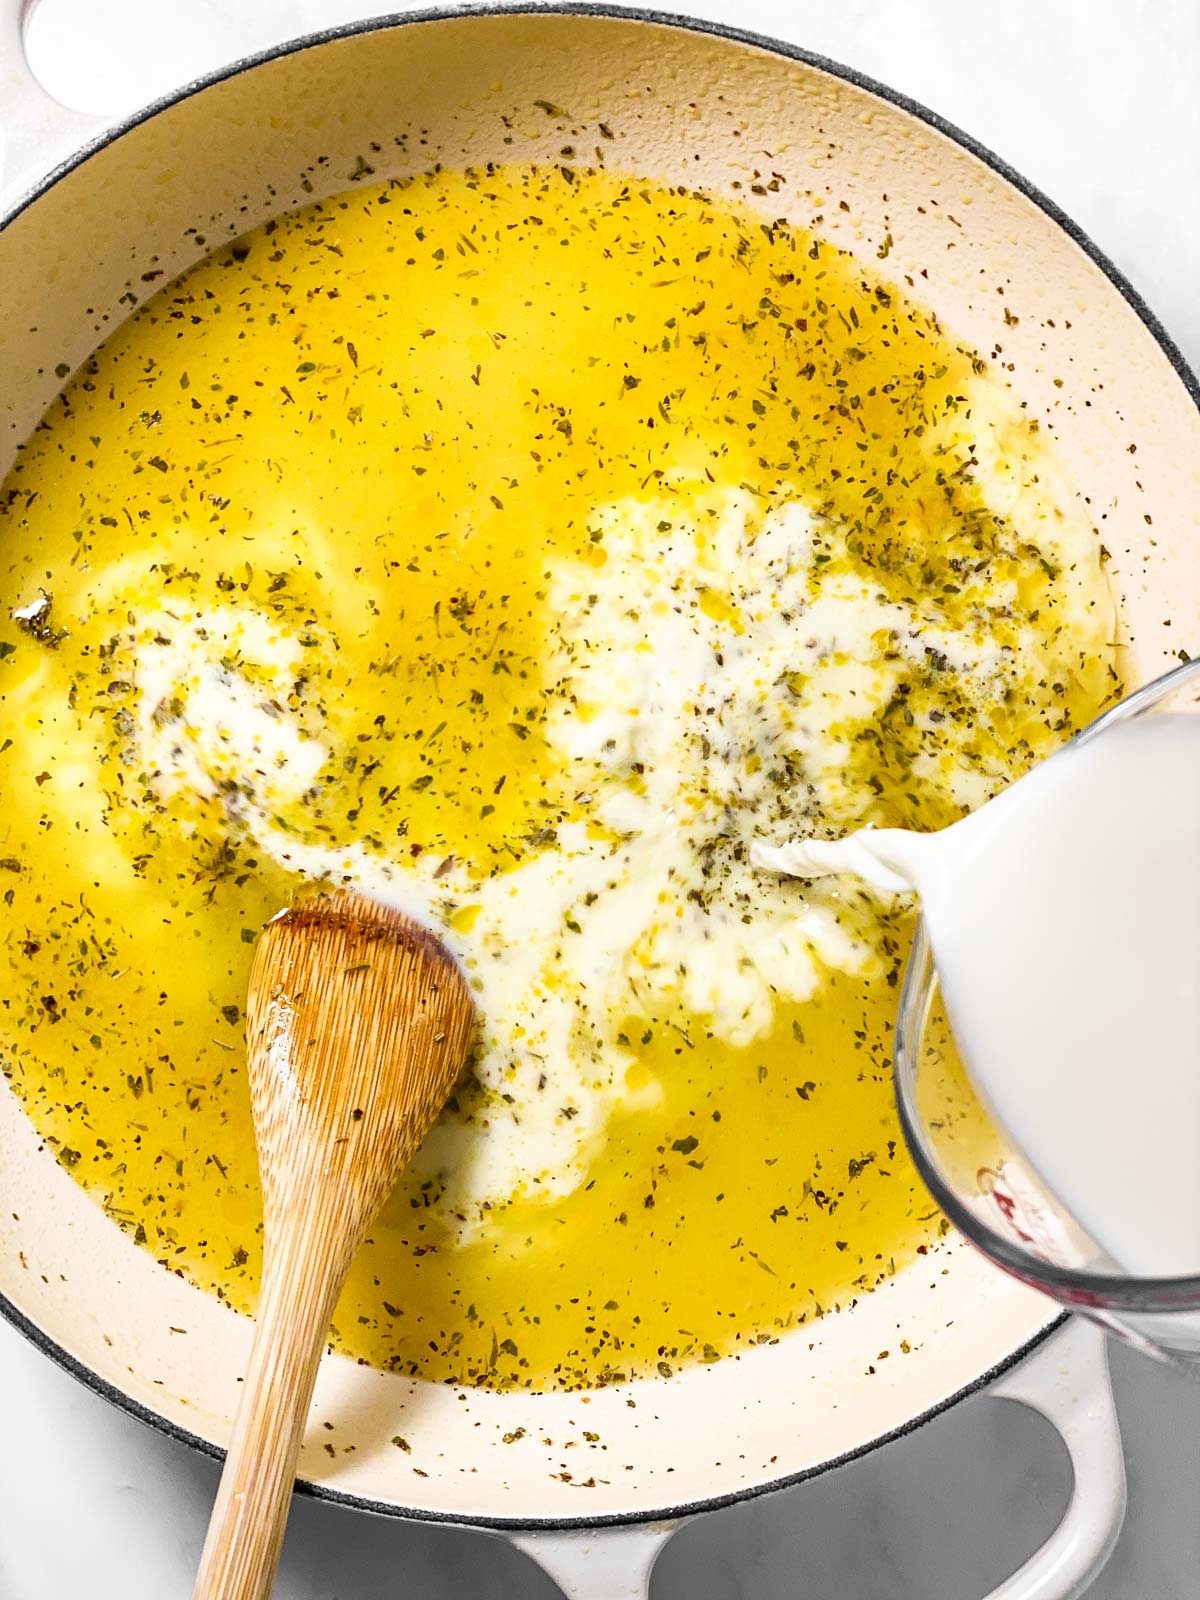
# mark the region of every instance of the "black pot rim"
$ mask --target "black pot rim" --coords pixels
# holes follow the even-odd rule
[[[575,16],[634,21],[714,37],[807,65],[870,93],[944,135],[990,168],[1055,222],[1106,276],[1157,344],[1199,411],[1200,383],[1171,337],[1127,278],[1059,206],[983,144],[919,102],[850,67],[790,43],[727,24],[599,0],[565,0],[556,4],[533,0],[500,0],[499,4],[473,3],[382,15],[315,32],[247,56],[188,83],[118,122],[49,172],[0,219],[0,231],[90,156],[167,108],[222,81],[279,58],[353,36],[435,21],[468,21],[495,14]],[[971,1382],[898,1426],[820,1464],[767,1481],[686,1503],[592,1517],[522,1518],[443,1512],[358,1496],[298,1479],[297,1492],[327,1503],[395,1518],[507,1532],[555,1532],[680,1520],[793,1486],[833,1470],[908,1435],[963,1400],[980,1393],[1037,1349],[1067,1319],[1064,1312]],[[215,1459],[224,1458],[219,1447],[150,1410],[75,1358],[7,1299],[0,1295],[0,1314],[36,1347],[98,1395],[160,1433]]]

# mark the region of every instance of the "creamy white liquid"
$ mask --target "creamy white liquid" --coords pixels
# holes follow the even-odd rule
[[[464,1237],[509,1199],[564,1196],[586,1181],[615,1108],[649,1110],[659,1087],[628,1075],[638,1056],[621,1027],[630,1015],[701,1018],[708,1034],[738,1049],[770,1035],[779,1005],[810,1001],[832,973],[865,977],[882,966],[874,917],[819,884],[801,893],[752,869],[748,846],[781,815],[827,828],[866,811],[871,769],[854,745],[937,653],[943,682],[979,713],[1047,674],[1046,634],[1020,618],[1012,584],[975,573],[949,601],[932,593],[890,600],[874,574],[851,560],[844,528],[787,499],[762,514],[745,490],[709,488],[699,498],[681,491],[595,506],[589,524],[604,537],[605,562],[548,560],[545,574],[554,627],[545,660],[547,744],[586,797],[586,813],[551,830],[552,842],[505,871],[478,871],[470,860],[395,852],[305,822],[304,799],[338,784],[345,753],[307,660],[338,649],[331,623],[313,615],[303,630],[321,649],[306,648],[293,623],[233,598],[217,607],[160,595],[124,560],[97,579],[126,623],[112,672],[132,685],[128,763],[139,775],[133,807],[172,808],[176,827],[211,837],[213,799],[222,804],[221,826],[300,878],[356,887],[429,922],[468,971],[482,1022],[474,1074],[486,1098],[442,1118],[416,1156],[413,1167],[439,1182],[439,1220]],[[1058,617],[1073,639],[1107,638],[1108,622],[1087,620],[1106,594],[1087,528],[1046,527],[1045,557],[1065,564],[1054,593]],[[946,721],[934,755],[914,762],[914,784],[962,805],[976,805],[1005,781],[1003,763],[958,759],[963,736]],[[782,770],[804,773],[803,791],[780,779]]]
[[[204,856],[226,836],[302,879],[354,887],[401,906],[436,928],[469,973],[481,1020],[471,1097],[442,1117],[413,1162],[436,1186],[438,1221],[463,1238],[509,1200],[562,1197],[587,1181],[615,1111],[649,1111],[660,1093],[623,1029],[630,1018],[693,1019],[734,1050],[769,1037],[780,1005],[809,1002],[835,974],[867,979],[887,964],[874,907],[822,883],[798,891],[751,868],[750,845],[771,830],[852,826],[876,801],[872,737],[902,702],[918,735],[911,757],[911,787],[950,812],[979,806],[1012,776],[1000,738],[975,739],[994,709],[1083,663],[1103,663],[1112,633],[1111,602],[1091,528],[1047,469],[1016,482],[1002,420],[980,421],[990,406],[985,385],[970,403],[981,479],[1022,533],[943,590],[892,588],[850,548],[852,530],[786,495],[765,508],[745,489],[664,476],[654,492],[595,505],[587,522],[604,559],[547,559],[544,572],[550,628],[543,668],[545,779],[570,773],[578,811],[536,843],[514,839],[513,861],[411,851],[389,839],[364,840],[351,820],[353,728],[313,664],[336,656],[354,608],[259,608],[234,587],[219,606],[177,581],[159,551],[126,553],[90,577],[89,596],[115,641],[105,674],[130,688],[115,748],[98,748],[87,780],[138,851],[141,822],[174,829]],[[333,540],[311,527],[304,530],[304,564],[324,572],[329,594],[358,592]],[[1041,621],[1021,597],[1017,574],[1032,545],[1057,575]],[[259,571],[298,562],[295,530],[259,535],[254,560]]]
[[[1137,1276],[1200,1273],[1200,715],[1158,713],[1117,723],[1091,741],[1066,748],[976,813],[938,834],[918,835],[898,830],[864,831],[833,843],[807,841],[755,853],[760,865],[809,876],[849,870],[883,890],[915,889],[920,896],[951,1025],[974,1085],[1035,1170],[1116,1264]]]

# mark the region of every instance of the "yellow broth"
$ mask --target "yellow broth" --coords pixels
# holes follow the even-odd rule
[[[825,243],[694,193],[598,173],[519,168],[431,176],[350,193],[281,218],[215,254],[140,307],[68,384],[23,451],[0,496],[6,622],[0,627],[3,995],[0,1040],[10,1081],[56,1158],[164,1265],[247,1311],[256,1299],[261,1225],[240,1013],[255,932],[300,883],[230,833],[220,802],[203,796],[150,805],[126,746],[130,685],[116,640],[139,617],[253,604],[307,648],[330,741],[354,756],[313,805],[283,807],[278,822],[306,842],[358,840],[392,858],[451,851],[483,876],[535,849],[539,831],[587,810],[542,732],[540,667],[554,620],[546,605],[547,560],[604,561],[589,531],[595,505],[658,491],[672,474],[742,488],[764,504],[786,487],[847,529],[848,548],[891,596],[952,587],[964,561],[995,551],[996,522],[973,478],[964,393],[983,366],[904,296]],[[691,1015],[614,1017],[656,1098],[618,1108],[580,1186],[560,1199],[517,1198],[464,1237],[445,1227],[428,1177],[403,1182],[358,1258],[334,1319],[337,1345],[359,1359],[439,1380],[541,1388],[592,1384],[712,1359],[853,1299],[928,1245],[938,1226],[901,1145],[891,1102],[890,1037],[905,919],[871,914],[878,956],[861,979],[831,974],[811,1003],[780,1007],[768,1037],[734,1048]],[[1014,774],[1090,715],[1110,686],[1105,670],[1081,675],[1064,640],[1062,679],[1034,686],[963,740]],[[860,752],[866,800],[854,821],[940,823],[958,813],[937,788],[913,780],[911,731],[897,716]],[[1053,570],[1030,544],[996,568],[1054,634]]]

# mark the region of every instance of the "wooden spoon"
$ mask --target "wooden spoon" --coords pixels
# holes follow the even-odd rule
[[[333,1309],[357,1246],[438,1113],[462,1066],[473,1026],[473,1005],[465,977],[438,938],[406,916],[356,894],[316,895],[273,919],[259,940],[252,965],[246,1015],[248,1064],[264,1205],[264,1261],[257,1325],[245,1383],[194,1591],[195,1600],[264,1600],[271,1590],[282,1544],[301,1441]]]

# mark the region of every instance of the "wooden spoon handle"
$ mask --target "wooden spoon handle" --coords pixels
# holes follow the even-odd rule
[[[311,1228],[289,1229],[267,1256],[255,1334],[237,1415],[193,1593],[193,1600],[269,1600],[280,1556],[300,1448],[334,1305],[348,1269],[350,1251],[339,1252],[340,1260],[313,1250]]]

